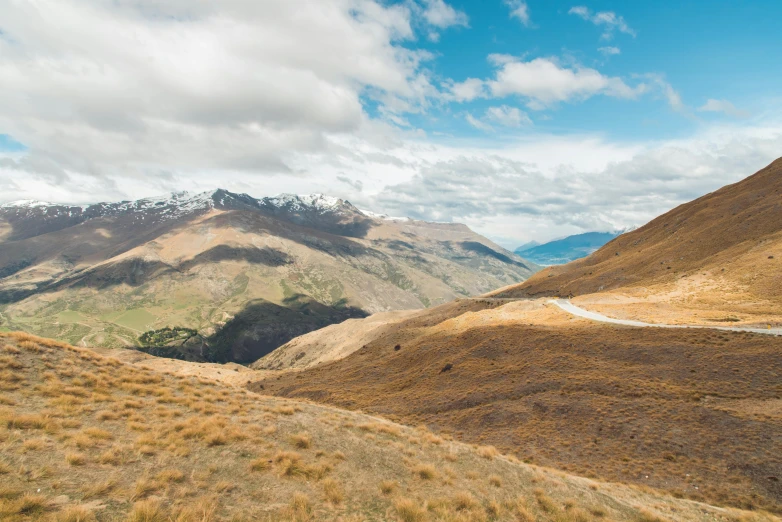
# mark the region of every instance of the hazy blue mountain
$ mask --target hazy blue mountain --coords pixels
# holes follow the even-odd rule
[[[564,238],[533,246],[528,243],[515,250],[516,254],[539,265],[553,265],[564,264],[588,256],[625,231],[617,231],[615,232],[591,232],[569,236]]]

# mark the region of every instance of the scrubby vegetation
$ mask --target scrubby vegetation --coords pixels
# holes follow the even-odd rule
[[[184,342],[193,337],[198,335],[197,330],[191,328],[181,327],[166,327],[161,329],[147,331],[139,337],[139,341],[143,347],[161,347],[173,342]]]
[[[87,350],[22,334],[0,334],[0,519],[11,521],[44,520],[58,521],[203,522],[222,520],[313,521],[325,520],[448,521],[530,520],[557,521],[607,520],[622,521],[658,520],[772,520],[765,515],[715,509],[662,496],[654,492],[595,482],[520,463],[493,450],[464,445],[421,428],[412,429],[367,416],[308,403],[265,397],[196,377],[184,377],[127,365]]]

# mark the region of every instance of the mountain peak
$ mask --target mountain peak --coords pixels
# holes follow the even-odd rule
[[[290,211],[315,210],[323,212],[333,212],[346,207],[353,210],[353,205],[346,201],[336,197],[325,195],[321,193],[303,194],[295,194],[283,193],[273,197],[267,198],[263,198],[265,202],[279,208],[284,208]]]
[[[0,208],[31,208],[51,206],[54,204],[42,201],[34,200],[17,200],[0,205]]]

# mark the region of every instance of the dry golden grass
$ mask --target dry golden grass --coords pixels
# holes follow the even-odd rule
[[[337,505],[343,502],[345,498],[345,494],[344,489],[340,483],[333,478],[329,477],[323,480],[323,484],[324,494],[326,501],[332,504]]]
[[[412,499],[406,498],[397,498],[394,503],[394,507],[399,518],[403,522],[422,522],[428,520],[428,512],[419,503]]]
[[[782,338],[704,330],[672,330],[620,327],[572,320],[568,314],[529,303],[516,302],[479,312],[471,302],[451,303],[407,321],[357,353],[323,367],[282,375],[253,384],[250,389],[290,398],[318,400],[411,424],[424,422],[460,440],[484,446],[478,450],[489,463],[510,452],[524,462],[553,467],[589,478],[663,488],[676,497],[734,507],[782,512],[782,492],[769,477],[780,477],[782,457],[775,444],[782,430],[782,407],[779,384],[782,373]],[[437,446],[423,429],[394,439],[400,450],[413,460],[410,448]],[[461,455],[443,441],[446,458],[462,466]],[[357,423],[362,432],[377,436],[376,442],[389,439],[372,430],[370,423]],[[450,372],[440,373],[445,363],[458,360]],[[402,342],[406,349],[396,353],[391,347]]]
[[[353,522],[366,520],[523,521],[522,504],[539,521],[572,522],[601,511],[602,519],[623,522],[637,521],[640,506],[671,520],[720,520],[709,506],[693,507],[650,491],[641,492],[614,485],[601,485],[599,492],[589,489],[581,479],[530,467],[498,454],[487,460],[475,448],[418,430],[311,403],[296,403],[206,381],[161,374],[112,362],[80,348],[39,343],[34,350],[23,349],[13,336],[0,334],[3,343],[18,348],[18,374],[26,385],[5,394],[13,403],[0,406],[0,519],[11,522],[32,520],[65,521],[211,522],[221,520],[303,521],[338,520]],[[541,487],[556,507],[549,513],[543,510],[531,490]],[[64,396],[80,400],[51,402],[50,385],[65,391]],[[160,415],[158,397],[166,397],[166,406],[177,415]],[[204,415],[204,404],[216,411]],[[130,422],[140,425],[139,431],[129,428]]]
[[[291,443],[296,447],[300,449],[309,449],[312,443],[311,436],[307,433],[298,433],[290,436]]]
[[[396,481],[390,480],[385,480],[380,483],[379,487],[381,492],[385,495],[389,495],[393,493],[398,489],[398,485]]]
[[[494,458],[499,455],[498,449],[493,446],[483,446],[478,448],[477,453],[482,457],[490,460]]]

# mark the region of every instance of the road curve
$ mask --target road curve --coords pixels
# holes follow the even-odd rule
[[[695,325],[677,325],[646,323],[639,321],[617,319],[608,317],[601,314],[583,309],[573,304],[568,299],[558,299],[548,301],[572,315],[595,321],[614,324],[637,327],[656,327],[660,328],[693,329],[710,329],[737,332],[748,332],[769,335],[782,336],[782,328],[765,329],[758,328],[725,327],[717,326]]]

